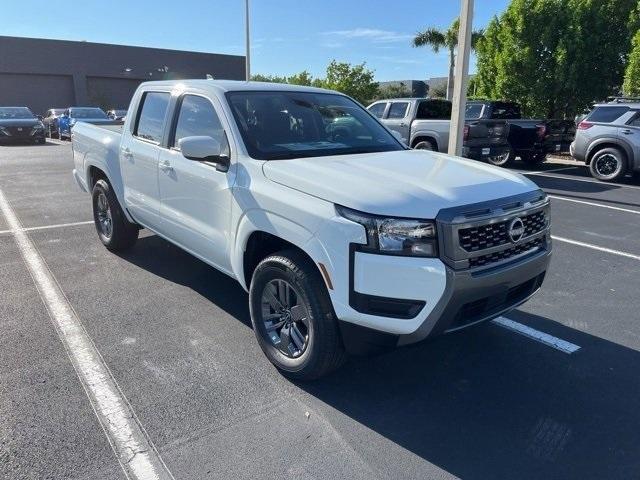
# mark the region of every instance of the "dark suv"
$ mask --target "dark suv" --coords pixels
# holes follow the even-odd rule
[[[613,181],[621,179],[628,173],[640,171],[640,101],[615,101],[610,103],[596,104],[587,117],[578,124],[575,139],[571,145],[570,150],[571,154],[576,160],[583,161],[589,166],[592,176],[603,181]]]

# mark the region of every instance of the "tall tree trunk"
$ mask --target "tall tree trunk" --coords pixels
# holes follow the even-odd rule
[[[449,52],[450,54],[450,60],[448,78],[447,83],[447,87],[446,100],[452,100],[454,84],[454,73],[455,59],[454,50],[452,47]]]

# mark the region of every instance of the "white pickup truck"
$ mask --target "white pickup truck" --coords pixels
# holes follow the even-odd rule
[[[540,288],[550,259],[549,204],[545,194],[524,177],[492,166],[434,152],[407,149],[376,118],[346,95],[315,88],[249,82],[191,80],[143,83],[134,94],[125,124],[120,127],[77,123],[72,130],[75,179],[82,189],[92,194],[95,223],[100,240],[109,250],[132,248],[143,226],[237,280],[249,293],[250,314],[257,340],[270,361],[284,374],[295,379],[315,379],[338,367],[349,353],[359,353],[411,343],[498,316],[525,302]]]

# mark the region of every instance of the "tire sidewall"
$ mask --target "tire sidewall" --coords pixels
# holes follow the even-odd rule
[[[604,148],[595,153],[590,163],[590,171],[593,177],[602,181],[613,181],[623,177],[626,173],[626,160],[624,154],[619,150],[615,148]],[[617,159],[618,167],[614,173],[609,175],[603,175],[598,172],[596,165],[598,160],[605,155],[612,155]]]
[[[249,295],[251,319],[254,331],[259,344],[267,358],[280,369],[289,373],[295,373],[303,371],[313,365],[318,354],[318,337],[321,333],[321,326],[317,319],[321,314],[314,307],[314,303],[309,299],[310,292],[306,281],[284,263],[280,257],[271,257],[259,265],[255,271],[251,283]],[[262,317],[262,294],[267,283],[275,279],[281,279],[290,283],[299,293],[309,316],[309,334],[308,345],[300,357],[294,358],[287,357],[278,350],[266,336],[266,329]]]
[[[97,210],[97,202],[100,194],[104,194],[106,198],[113,218],[115,209],[110,197],[110,189],[109,184],[100,178],[95,184],[92,193],[92,203],[94,223],[99,237],[101,241],[104,245],[108,246],[113,242],[115,223],[112,219],[112,233],[111,237],[106,237],[103,233],[100,227]]]

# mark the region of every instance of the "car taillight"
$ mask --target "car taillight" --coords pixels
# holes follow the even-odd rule
[[[463,140],[468,140],[469,132],[470,128],[469,125],[465,125],[464,127],[463,134]]]
[[[590,128],[595,124],[585,121],[583,121],[578,124],[578,130],[585,130]]]
[[[536,127],[536,133],[538,137],[539,140],[543,140],[546,134],[546,125],[542,124],[538,124]]]

